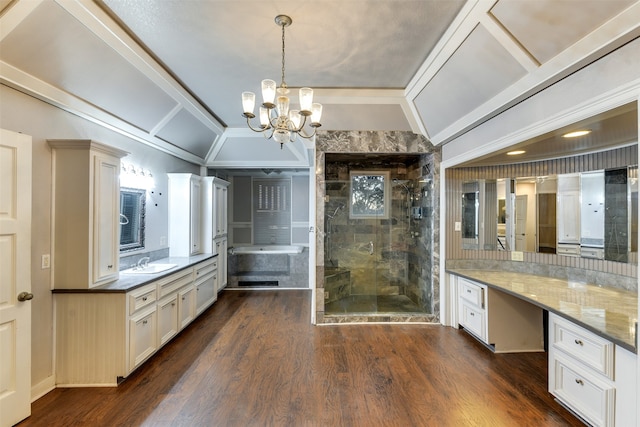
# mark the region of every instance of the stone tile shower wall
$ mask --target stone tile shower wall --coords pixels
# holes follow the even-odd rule
[[[317,197],[316,286],[316,323],[366,321],[439,321],[439,248],[438,241],[439,219],[438,197],[434,193],[439,187],[440,150],[432,146],[424,138],[409,132],[324,132],[317,137],[316,172]],[[407,216],[409,209],[406,192],[399,186],[392,186],[392,213],[390,219],[374,220],[364,219],[348,220],[349,174],[349,170],[389,170],[392,178],[412,181],[414,190],[420,195],[419,205],[422,209],[422,219],[410,220]],[[354,294],[399,294],[406,295],[425,310],[425,315],[398,315],[336,316],[325,317],[324,306],[325,291],[329,291],[329,300],[345,294],[347,288],[333,275],[345,265],[358,266],[349,269],[351,287],[347,290]],[[384,228],[387,234],[377,264],[372,264],[373,260],[368,251],[368,243],[378,235],[378,227]],[[339,211],[332,220],[332,248],[325,247],[326,241],[325,200],[327,210],[333,213],[338,206],[345,205],[344,212]],[[375,153],[375,157],[388,160],[374,164],[366,153]],[[332,153],[342,153],[337,162]],[[325,267],[329,273],[325,288]],[[393,159],[398,157],[406,164]]]

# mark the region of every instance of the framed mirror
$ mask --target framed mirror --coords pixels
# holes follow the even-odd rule
[[[144,189],[120,188],[120,252],[136,250],[145,248],[145,216],[146,192]]]

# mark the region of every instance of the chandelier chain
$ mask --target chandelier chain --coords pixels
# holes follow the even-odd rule
[[[281,81],[281,87],[286,88],[287,86],[285,80],[285,28],[286,24],[281,24],[282,30],[282,60]]]
[[[260,127],[252,126],[250,120],[257,116],[253,113],[255,102],[255,94],[251,92],[242,92],[243,114],[247,121],[247,126],[253,131],[262,133],[268,139],[272,138],[282,146],[287,142],[294,142],[298,136],[305,139],[311,139],[315,137],[317,129],[321,126],[320,119],[322,112],[322,104],[312,102],[313,90],[307,87],[299,88],[300,98],[300,110],[290,109],[290,100],[287,95],[289,91],[285,79],[285,27],[291,25],[292,21],[288,15],[277,15],[275,19],[276,24],[282,27],[281,40],[282,44],[281,57],[281,82],[279,88],[275,88],[276,82],[269,79],[262,80],[263,101],[260,111]],[[310,128],[307,132],[304,126],[308,123]]]

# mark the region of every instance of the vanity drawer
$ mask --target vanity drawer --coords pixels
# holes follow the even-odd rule
[[[565,352],[591,368],[595,371],[611,379],[614,379],[614,345],[613,343],[598,336],[589,331],[563,319],[555,315],[551,315],[552,326],[554,330],[552,346]]]
[[[558,243],[557,246],[556,251],[558,255],[578,257],[580,256],[580,246],[577,244],[568,244]]]
[[[161,298],[172,293],[193,281],[193,268],[187,268],[160,280],[157,282],[158,286],[159,293],[159,297]]]
[[[460,316],[459,323],[467,330],[475,335],[483,341],[486,342],[487,338],[486,331],[486,320],[485,311],[463,301],[461,301],[460,308]]]
[[[217,259],[212,259],[214,260],[207,261],[199,264],[195,266],[195,281],[214,271],[217,270]]]
[[[568,360],[556,355],[552,361],[550,368],[554,370],[554,384],[550,384],[551,393],[570,407],[593,426],[613,426],[615,410],[615,389],[614,384],[603,380],[592,374],[586,369],[572,363]]]
[[[482,286],[478,284],[461,277],[458,278],[459,287],[459,291],[460,297],[469,302],[475,305],[480,308],[484,308],[485,302],[485,290]]]
[[[128,293],[129,305],[129,313],[130,315],[143,308],[155,303],[157,299],[156,294],[156,284],[150,284],[134,290]]]
[[[604,249],[602,248],[588,247],[582,246],[580,250],[580,253],[581,257],[586,258],[600,259],[604,259]]]

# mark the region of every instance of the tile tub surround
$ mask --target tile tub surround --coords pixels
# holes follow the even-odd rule
[[[278,288],[309,288],[309,253],[307,248],[303,248],[301,253],[233,253],[229,250],[228,261],[228,288],[240,288],[239,282],[263,282],[278,281]],[[250,287],[243,284],[242,288]]]
[[[572,279],[560,279],[536,275],[498,270],[479,270],[447,269],[448,273],[474,280],[516,296],[568,319],[596,333],[633,352],[637,352],[636,336],[638,305],[637,292],[602,287]]]

